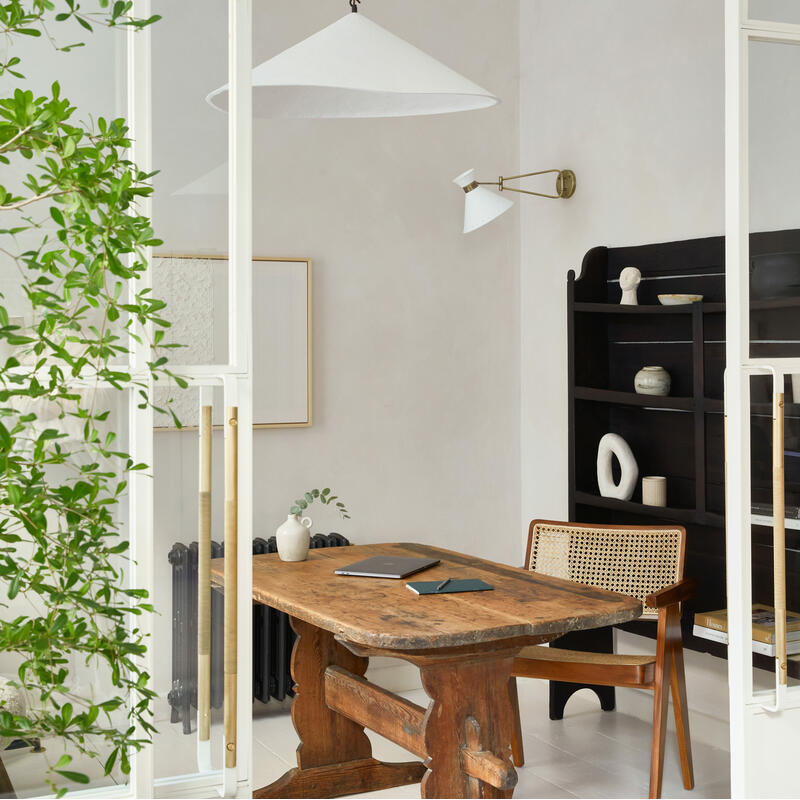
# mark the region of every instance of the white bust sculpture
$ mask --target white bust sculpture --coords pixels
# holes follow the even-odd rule
[[[638,285],[641,281],[641,274],[640,270],[634,267],[626,267],[621,271],[619,279],[622,295],[620,304],[627,305],[638,305],[637,292]]]

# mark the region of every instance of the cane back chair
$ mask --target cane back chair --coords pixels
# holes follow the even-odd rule
[[[530,523],[525,567],[536,572],[637,597],[643,604],[642,619],[657,620],[656,654],[652,656],[595,653],[536,646],[523,648],[515,660],[510,689],[515,712],[515,731],[512,751],[515,764],[522,767],[524,760],[515,678],[525,677],[591,685],[644,688],[654,691],[653,727],[650,772],[650,798],[660,798],[663,769],[669,693],[671,687],[684,787],[691,790],[694,785],[680,620],[680,602],[689,598],[694,583],[683,578],[686,532],[682,526],[608,526],[541,520],[535,520]]]

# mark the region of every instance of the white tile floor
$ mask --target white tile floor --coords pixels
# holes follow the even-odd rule
[[[564,721],[550,722],[547,711],[547,683],[519,680],[519,690],[526,762],[518,771],[519,781],[514,796],[518,798],[645,798],[648,790],[651,725],[638,716],[621,710],[609,713],[602,712],[594,695],[587,691],[580,692],[569,701]],[[728,752],[705,742],[703,720],[698,718],[693,745],[696,786],[691,793],[683,789],[673,728],[671,724],[664,776],[663,797],[720,798],[730,797]],[[293,764],[297,740],[289,716],[266,706],[254,722],[256,756],[254,777],[256,785],[268,784]],[[380,736],[370,733],[375,757],[384,760],[408,760],[408,753]],[[359,795],[363,797],[414,798],[420,797],[417,785]],[[402,694],[420,705],[427,705],[427,699],[422,689]],[[630,707],[623,696],[626,690],[618,690],[619,706]],[[649,698],[636,698],[641,701],[632,705],[644,706]]]
[[[519,782],[515,792],[516,798],[647,798],[651,727],[644,717],[649,697],[630,694],[630,690],[618,690],[618,711],[602,713],[594,696],[587,690],[572,696],[563,721],[550,722],[547,712],[547,683],[520,679],[519,690],[526,760],[526,765],[518,770]],[[729,797],[729,753],[708,742],[716,738],[714,726],[696,714],[692,720],[696,789],[687,793],[682,786],[674,729],[671,724],[664,775],[663,797],[720,798]],[[254,723],[254,784],[259,787],[274,780],[295,764],[294,754],[298,742],[286,704],[271,703],[267,705],[256,704]],[[156,715],[159,732],[155,749],[157,777],[192,773],[195,767],[195,738],[183,735],[180,725],[170,725],[164,713]],[[35,759],[43,757],[21,753],[3,758],[20,797],[37,795],[35,775],[40,771]],[[407,752],[376,734],[370,734],[375,757],[384,760],[406,761],[411,758]],[[419,798],[419,786],[409,786],[366,794],[362,797]],[[428,702],[421,689],[403,693],[406,697],[423,706]],[[213,725],[213,753],[219,753],[220,724]]]

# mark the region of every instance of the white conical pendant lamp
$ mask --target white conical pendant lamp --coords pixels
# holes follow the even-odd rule
[[[253,69],[253,113],[255,117],[302,118],[341,118],[409,116],[446,113],[485,108],[499,103],[498,98],[437,60],[358,13],[350,13],[336,22]],[[208,95],[207,102],[227,112],[229,89],[227,84]]]

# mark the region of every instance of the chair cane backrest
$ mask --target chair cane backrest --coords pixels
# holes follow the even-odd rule
[[[650,594],[683,579],[686,530],[681,526],[605,526],[543,520],[533,520],[530,525],[526,564],[528,570],[639,598],[643,605],[642,619],[657,618],[657,610],[646,606],[645,599]]]

